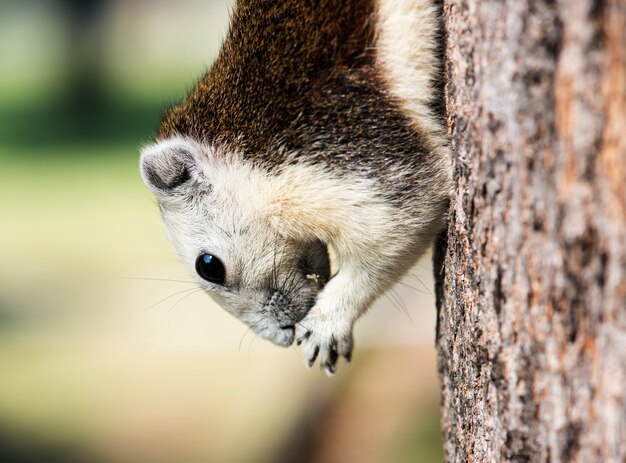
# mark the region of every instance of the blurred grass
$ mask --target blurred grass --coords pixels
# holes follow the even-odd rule
[[[129,276],[187,279],[165,238],[154,200],[142,184],[137,171],[137,146],[86,145],[46,150],[33,146],[19,148],[0,146],[0,209],[4,226],[0,227],[0,250],[4,265],[0,266],[0,408],[0,444],[21,458],[0,460],[12,462],[59,461],[183,463],[203,462],[274,463],[274,454],[309,407],[322,408],[319,391],[350,397],[358,384],[368,384],[373,394],[386,388],[387,400],[392,400],[399,381],[427,402],[437,402],[437,396],[410,382],[407,367],[395,366],[392,372],[370,367],[371,374],[383,388],[376,388],[371,380],[357,380],[369,356],[362,346],[350,370],[341,370],[341,381],[329,382],[323,375],[303,369],[296,351],[280,349],[249,336],[238,349],[245,327],[215,306],[202,294],[170,313],[176,298],[148,311],[143,309],[178,288],[162,282],[120,281],[120,277]],[[391,463],[441,461],[437,414],[420,402],[398,408],[397,419],[407,413],[416,414],[389,444],[387,460]],[[362,411],[357,428],[375,431],[378,420],[389,420],[389,402]],[[325,446],[353,445],[354,437],[329,434]],[[400,353],[379,350],[376,359],[388,368]],[[368,330],[380,332],[383,326],[374,321]],[[425,369],[412,359],[408,368]]]
[[[61,266],[74,265],[78,268],[97,269],[108,262],[116,261],[125,256],[130,260],[144,257],[165,243],[152,198],[142,185],[137,168],[137,146],[110,148],[93,145],[41,151],[31,147],[18,149],[0,146],[0,205],[4,223],[0,231],[0,249],[7,264],[14,264],[14,269],[31,269],[35,266],[24,265],[24,256],[36,259],[39,265],[50,263]],[[154,239],[160,241],[155,247]]]
[[[76,90],[67,73],[73,57],[66,16],[50,1],[0,2],[0,221],[0,463],[108,462],[190,463],[197,462],[275,463],[277,451],[302,437],[294,434],[309,411],[322,411],[331,430],[343,428],[330,404],[340,409],[364,392],[364,397],[343,418],[366,417],[351,425],[354,434],[328,433],[325,442],[310,442],[319,449],[340,447],[346,455],[366,455],[368,450],[350,448],[358,439],[357,428],[374,435],[381,421],[397,420],[391,440],[381,434],[375,439],[390,463],[441,461],[437,413],[435,376],[416,374],[420,368],[433,371],[433,350],[414,347],[424,337],[432,345],[432,297],[411,293],[413,305],[425,305],[411,323],[386,303],[387,314],[375,309],[357,328],[360,346],[352,366],[331,382],[319,372],[305,370],[295,349],[280,349],[259,339],[199,292],[186,299],[165,298],[181,290],[180,284],[150,278],[189,280],[166,239],[152,195],[143,187],[137,170],[138,148],[153,137],[162,109],[180,98],[215,56],[226,27],[226,2],[187,0],[179,4],[111,1],[102,18],[102,45],[96,58],[98,83]],[[388,407],[402,389],[405,398]],[[390,350],[389,338],[399,344],[410,343]],[[307,455],[298,455],[295,461],[306,462]],[[364,382],[357,379],[366,372],[370,379]]]
[[[440,424],[440,415],[439,402],[433,401],[416,408],[413,414],[411,423],[407,427],[404,432],[394,444],[394,454],[393,461],[400,463],[431,462],[440,462],[444,461],[443,448],[443,442]]]
[[[117,96],[103,95],[96,100],[90,102],[69,104],[67,100],[60,98],[24,104],[17,102],[0,105],[0,141],[4,149],[13,148],[20,150],[22,155],[29,155],[39,157],[65,155],[64,149],[68,147],[67,156],[77,152],[72,147],[81,145],[100,148],[93,153],[84,150],[82,156],[95,156],[104,157],[117,154],[124,149],[132,148],[131,153],[139,142],[148,142],[152,137],[158,125],[161,113],[166,106],[163,101],[129,101]]]

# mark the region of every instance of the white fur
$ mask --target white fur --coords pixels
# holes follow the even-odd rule
[[[303,163],[284,166],[278,174],[271,175],[247,162],[235,152],[203,145],[189,139],[173,138],[143,149],[142,166],[147,157],[177,150],[191,152],[198,167],[191,181],[172,192],[157,192],[168,234],[190,272],[195,274],[194,263],[200,252],[209,251],[225,263],[230,279],[227,285],[241,288],[236,294],[199,279],[200,283],[230,312],[252,326],[260,322],[255,331],[279,344],[287,343],[276,325],[266,320],[261,322],[254,310],[263,294],[262,287],[276,260],[274,252],[279,251],[278,263],[283,267],[295,264],[285,256],[297,255],[300,244],[315,239],[328,243],[336,253],[338,272],[318,294],[315,306],[299,326],[297,335],[311,331],[303,346],[305,358],[310,359],[316,346],[320,348],[320,363],[325,364],[333,348],[341,355],[349,355],[352,345],[352,330],[354,323],[367,307],[407,270],[430,243],[430,238],[418,243],[417,236],[431,237],[442,224],[437,211],[413,218],[411,211],[391,206],[375,194],[377,187],[375,180],[337,175],[319,166]]]
[[[387,85],[388,91],[396,98],[406,116],[415,122],[414,128],[431,138],[433,153],[449,160],[448,141],[430,106],[436,95],[433,90],[435,82],[443,78],[437,59],[438,24],[437,9],[431,0],[377,0],[376,35],[376,48],[377,64],[382,70],[382,75]]]

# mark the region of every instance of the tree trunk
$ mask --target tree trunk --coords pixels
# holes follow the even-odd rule
[[[446,58],[446,98],[449,129],[456,158],[454,196],[451,206],[446,249],[441,250],[443,265],[435,268],[439,287],[439,328],[437,343],[442,394],[442,423],[447,461],[475,461],[626,462],[626,2],[622,0],[445,0]]]

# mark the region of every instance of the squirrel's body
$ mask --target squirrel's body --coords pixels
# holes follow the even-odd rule
[[[142,173],[147,184],[157,195],[169,234],[184,261],[203,276],[207,291],[258,333],[281,345],[292,344],[295,328],[304,344],[304,357],[312,364],[318,354],[327,371],[334,371],[338,355],[351,356],[353,321],[415,262],[442,228],[451,182],[451,161],[442,123],[434,108],[439,104],[438,11],[431,0],[350,0],[304,1],[239,0],[228,35],[216,63],[184,102],[170,110],[161,124],[156,143],[142,152]],[[338,273],[331,277],[324,248],[328,245],[337,253]],[[200,262],[199,255],[213,261],[211,268]],[[217,261],[222,279],[213,278]],[[319,285],[318,276],[329,281]]]

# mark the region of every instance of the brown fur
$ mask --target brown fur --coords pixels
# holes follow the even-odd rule
[[[375,65],[375,31],[372,23],[375,13],[373,0],[278,1],[268,0],[240,0],[237,5],[229,33],[219,56],[212,68],[184,102],[170,110],[162,122],[158,135],[159,140],[177,134],[212,143],[224,142],[243,151],[248,159],[270,167],[281,165],[285,160],[285,152],[297,153],[328,165],[371,171],[384,178],[386,169],[393,164],[408,164],[417,169],[417,155],[428,152],[427,137],[414,130],[385,90]],[[422,158],[420,168],[426,167]]]
[[[247,146],[259,148],[269,142],[268,138],[289,128],[303,109],[302,99],[326,81],[341,66],[353,68],[371,62],[371,57],[364,51],[373,38],[373,32],[366,19],[372,16],[370,1],[346,1],[337,0],[296,2],[253,0],[238,2],[228,35],[220,54],[209,73],[201,81],[185,102],[171,111],[160,126],[159,139],[177,133],[183,133],[198,138],[210,139],[219,136],[233,141],[243,137]]]

